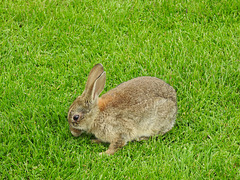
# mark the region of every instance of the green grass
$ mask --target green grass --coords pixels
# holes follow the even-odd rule
[[[95,1],[83,0],[49,1],[3,0],[0,4],[0,140],[0,176],[4,179],[186,179],[240,179],[240,49],[240,5],[237,0],[203,1],[194,0],[184,1],[117,1],[111,0]],[[66,116],[70,105],[75,98],[82,93],[89,72],[93,65],[99,62],[103,64],[107,73],[107,81],[104,93],[122,82],[138,76],[155,76],[164,80],[173,86],[177,90],[179,111],[176,125],[169,134],[141,142],[131,142],[113,156],[99,156],[98,153],[107,150],[108,144],[90,144],[91,135],[84,135],[78,138],[74,138],[69,131]]]

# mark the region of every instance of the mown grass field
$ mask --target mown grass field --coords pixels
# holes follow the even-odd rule
[[[184,1],[167,1],[163,0],[155,1],[121,1],[109,0],[97,1],[83,0],[49,1],[3,0],[0,4],[0,158],[0,178],[5,179],[240,179],[240,44],[240,5],[237,0],[203,1],[194,0]],[[155,137],[147,141],[129,143],[122,149],[112,156],[98,156],[99,152],[105,151],[109,144],[90,144],[91,135],[83,135],[75,139],[70,133],[66,117],[70,105],[76,97],[82,93],[89,72],[95,63],[103,63],[107,74],[107,82],[103,93],[123,82],[138,76],[155,76],[166,81],[177,90],[179,111],[176,125],[172,131],[163,136]]]

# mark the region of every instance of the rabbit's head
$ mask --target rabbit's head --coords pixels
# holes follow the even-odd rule
[[[99,110],[97,104],[99,94],[101,93],[104,88],[106,79],[106,74],[101,64],[96,64],[92,69],[89,74],[85,89],[81,96],[77,97],[75,101],[72,104],[69,109],[68,116],[68,120],[71,132],[74,136],[78,136],[84,131],[88,131],[88,130],[91,125],[93,121],[98,115]]]

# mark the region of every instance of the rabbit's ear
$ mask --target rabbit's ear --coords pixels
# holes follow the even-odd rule
[[[94,101],[100,94],[103,90],[105,85],[106,79],[106,74],[104,71],[96,80],[94,83],[93,90],[92,89],[92,93],[91,97],[92,95],[92,100]]]
[[[106,79],[106,73],[105,73],[102,65],[100,64],[98,64],[94,66],[90,72],[88,78],[85,89],[83,93],[83,94],[88,100],[93,101],[97,98],[104,88]]]

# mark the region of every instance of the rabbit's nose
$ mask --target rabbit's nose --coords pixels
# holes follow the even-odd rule
[[[74,115],[73,118],[74,121],[77,121],[79,119],[79,115]]]

